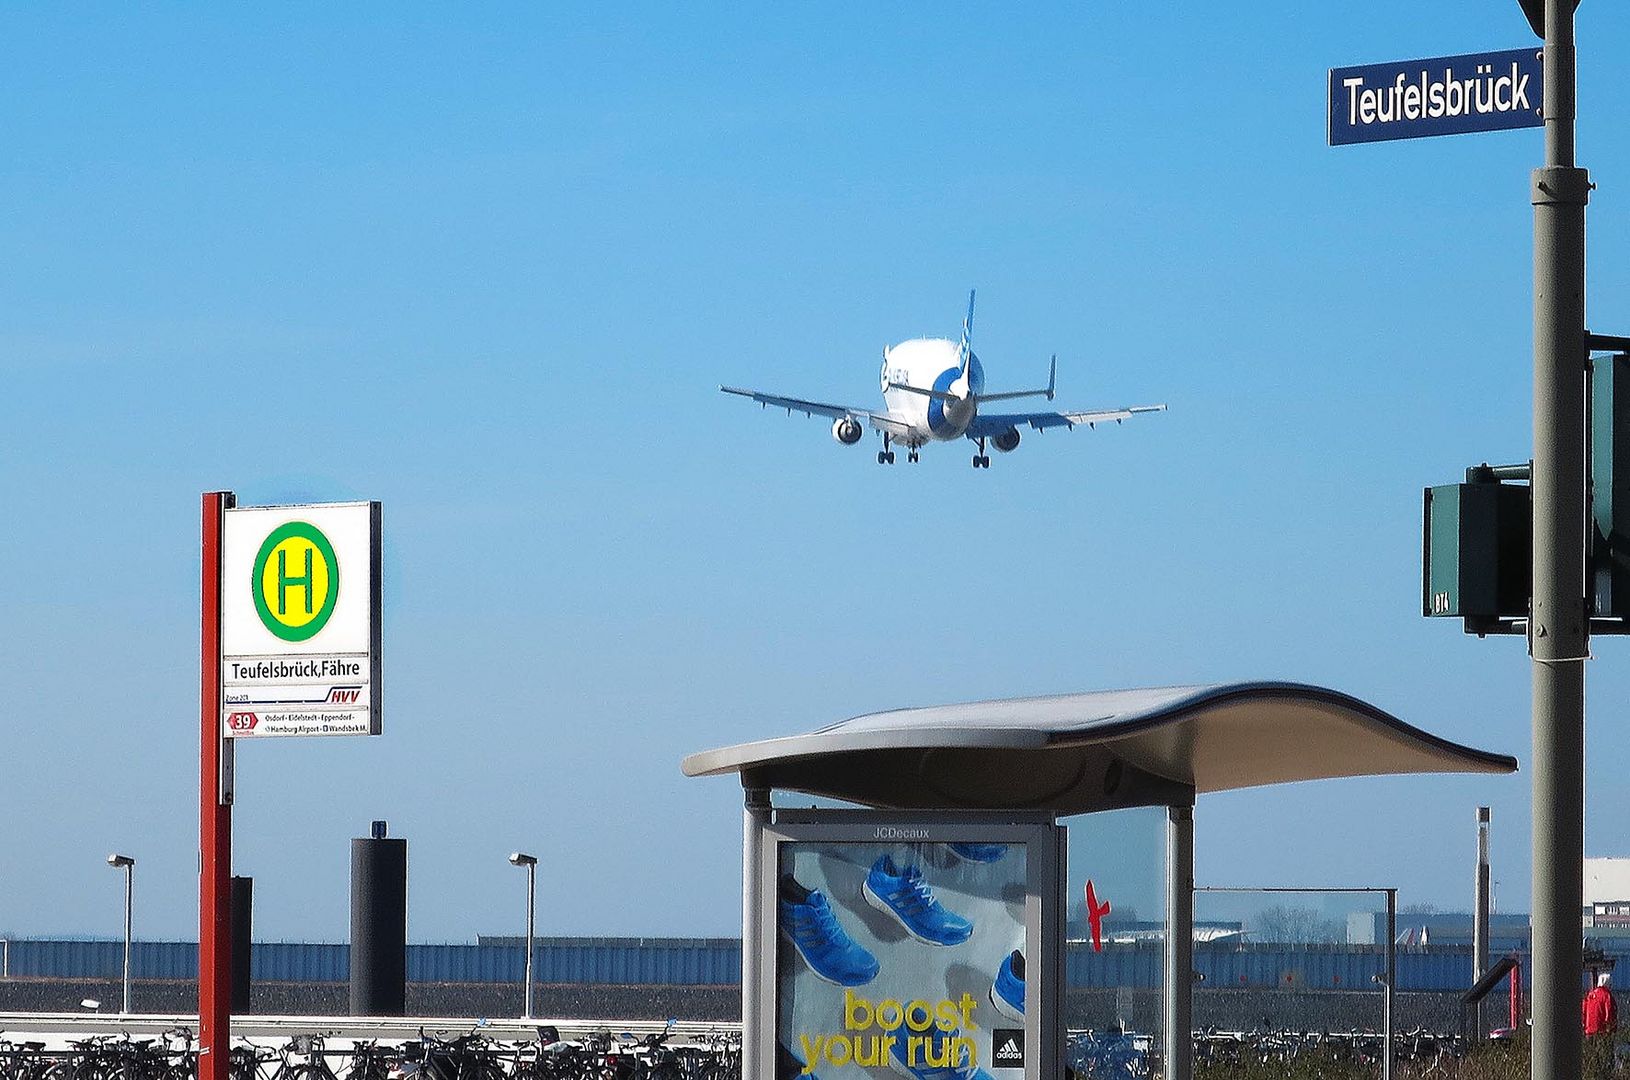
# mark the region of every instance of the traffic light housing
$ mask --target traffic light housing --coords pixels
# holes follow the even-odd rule
[[[1589,564],[1594,618],[1630,619],[1630,354],[1616,353],[1592,357],[1590,369],[1590,555]]]
[[[1423,616],[1464,618],[1468,632],[1486,633],[1504,619],[1528,617],[1531,574],[1531,506],[1528,485],[1500,483],[1486,465],[1468,471],[1468,482],[1427,488],[1424,495],[1423,524]]]
[[[1529,486],[1501,481],[1528,480],[1527,465],[1468,468],[1465,483],[1432,487],[1425,490],[1423,518],[1423,616],[1463,618],[1467,632],[1482,634],[1521,631],[1510,623],[1527,617],[1531,593],[1532,517]],[[1630,339],[1591,335],[1591,346],[1614,351],[1589,358],[1588,449],[1589,530],[1587,564],[1591,633],[1630,634]]]

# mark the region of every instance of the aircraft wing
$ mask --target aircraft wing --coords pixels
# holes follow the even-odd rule
[[[1137,414],[1162,411],[1166,409],[1165,404],[1076,412],[1041,412],[998,414],[979,414],[965,433],[971,438],[994,437],[1012,428],[1027,426],[1039,430],[1060,426],[1072,428],[1082,424],[1092,427],[1099,423],[1113,421],[1118,423]]]
[[[720,386],[722,392],[749,398],[766,407],[777,407],[811,416],[818,415],[835,419],[846,418],[869,424],[872,428],[902,435],[907,432],[909,426],[885,413],[877,413],[867,409],[780,396],[736,387]]]

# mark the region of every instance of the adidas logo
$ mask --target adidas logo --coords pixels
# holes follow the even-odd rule
[[[993,1033],[992,1065],[999,1067],[1023,1067],[1025,1060],[1023,1031],[1012,1029],[995,1029]]]

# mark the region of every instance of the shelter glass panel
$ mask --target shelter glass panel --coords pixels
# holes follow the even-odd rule
[[[1373,891],[1262,886],[1207,887],[1203,882],[1196,892],[1194,964],[1199,977],[1194,1000],[1194,1023],[1201,1033],[1196,1060],[1219,1066],[1239,1061],[1294,1057],[1338,1067],[1341,1063],[1378,1066],[1383,1042],[1388,938],[1384,894]],[[1435,1058],[1440,1042],[1456,1030],[1459,1018],[1451,1001],[1412,1000],[1408,1019],[1398,1030],[1421,1027],[1432,1035],[1420,1048]],[[1415,938],[1400,914],[1397,929],[1400,956]]]
[[[1078,1076],[1092,1078],[1153,1075],[1163,1046],[1161,996],[1163,985],[1165,808],[1141,807],[1078,816],[1067,819],[1065,1002],[1064,1021],[1067,1031],[1067,1061]]]

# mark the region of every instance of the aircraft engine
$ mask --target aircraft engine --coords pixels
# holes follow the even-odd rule
[[[832,427],[832,434],[837,441],[845,445],[853,445],[861,439],[863,430],[859,422],[849,417],[842,417],[835,420]]]
[[[1010,452],[1017,448],[1020,442],[1020,433],[1014,426],[992,438],[992,443],[997,450],[1005,453]]]

